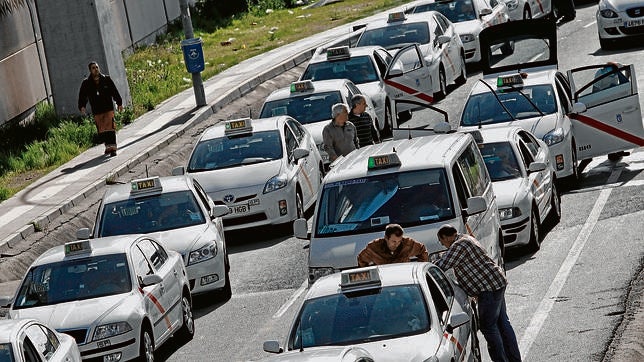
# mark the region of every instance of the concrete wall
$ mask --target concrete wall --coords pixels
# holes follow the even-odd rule
[[[77,105],[77,93],[81,82],[88,74],[87,63],[92,60],[98,61],[103,73],[110,74],[126,103],[130,103],[130,95],[122,55],[129,55],[137,46],[155,43],[157,35],[164,33],[168,24],[180,16],[179,0],[27,0],[28,6],[21,7],[10,15],[0,18],[0,97],[0,125],[12,120],[23,118],[42,100],[53,99],[57,113],[61,116],[78,114]],[[194,4],[194,0],[189,0],[189,4]]]

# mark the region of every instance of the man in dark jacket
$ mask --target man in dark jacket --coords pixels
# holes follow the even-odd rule
[[[352,151],[360,147],[359,146],[356,129],[355,125],[348,120],[349,114],[348,106],[343,103],[337,103],[332,106],[332,120],[323,129],[322,134],[323,138],[324,150],[328,153],[330,162],[334,161],[340,156],[345,156]]]
[[[86,114],[86,105],[89,100],[97,129],[100,139],[105,143],[105,154],[112,156],[116,156],[117,145],[116,142],[116,130],[114,118],[114,102],[116,102],[119,112],[123,110],[122,103],[122,99],[114,83],[110,77],[101,73],[98,65],[94,60],[88,64],[90,74],[82,83],[79,91],[78,102],[78,107],[82,115]]]
[[[424,262],[428,261],[429,257],[425,245],[411,238],[403,236],[404,230],[399,224],[388,224],[385,229],[385,234],[384,238],[375,239],[369,243],[359,254],[357,258],[359,267],[405,262],[409,262],[413,259],[417,261]]]
[[[371,116],[366,111],[367,104],[366,99],[362,94],[355,94],[351,100],[351,111],[349,114],[349,120],[355,125],[360,148],[377,143],[379,140],[378,132],[375,128]]]

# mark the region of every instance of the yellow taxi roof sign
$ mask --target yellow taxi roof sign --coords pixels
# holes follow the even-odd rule
[[[341,47],[336,47],[328,48],[327,51],[327,60],[347,59],[350,58],[350,50],[348,46],[339,46]]]
[[[130,193],[132,194],[157,191],[162,191],[162,187],[159,176],[134,180],[131,181],[131,188]]]
[[[382,283],[380,277],[378,268],[375,266],[367,268],[359,269],[354,269],[346,270],[341,272],[341,281],[340,286],[342,290],[350,289],[358,287],[371,286],[380,287]]]
[[[243,119],[238,119],[225,121],[224,126],[225,127],[224,132],[226,135],[235,134],[248,133],[252,132],[252,124],[250,118],[241,118]]]
[[[368,161],[368,170],[378,169],[385,168],[400,166],[401,162],[396,152],[386,154],[369,156]]]
[[[309,91],[307,90],[312,90],[314,89],[314,85],[312,81],[310,80],[306,80],[302,81],[299,81],[291,83],[290,90],[291,93]]]
[[[82,254],[91,253],[92,249],[91,250],[91,245],[89,240],[82,240],[78,241],[74,241],[65,243],[64,246],[65,256],[69,255]]]
[[[404,12],[394,12],[388,14],[388,23],[407,20],[406,19]]]

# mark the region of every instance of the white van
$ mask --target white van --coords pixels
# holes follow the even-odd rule
[[[384,236],[385,225],[398,222],[405,230],[405,234],[425,244],[430,253],[445,249],[439,244],[436,233],[439,227],[446,223],[452,224],[461,232],[475,236],[493,259],[503,266],[503,241],[497,207],[491,181],[483,160],[473,136],[466,133],[448,133],[407,139],[390,141],[356,150],[334,162],[321,187],[317,202],[310,234],[306,219],[297,219],[293,225],[296,238],[310,239],[309,258],[309,283],[311,284],[321,276],[357,266],[357,255],[371,240]]]

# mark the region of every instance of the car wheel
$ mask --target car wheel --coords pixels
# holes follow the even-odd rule
[[[525,20],[532,19],[532,16],[530,7],[526,5],[524,8],[523,13],[523,19]]]
[[[441,66],[439,70],[439,86],[440,88],[438,92],[434,94],[434,101],[443,99],[447,95],[446,84],[446,77],[445,72],[442,66]]]
[[[573,140],[571,144],[572,163],[573,173],[568,178],[567,176],[567,181],[566,183],[568,187],[572,189],[576,186],[578,182],[580,177],[579,174],[579,165],[577,157],[576,146],[576,144],[574,140]]]
[[[514,41],[509,41],[504,44],[500,48],[503,55],[506,56],[513,54],[514,50]]]
[[[533,207],[530,218],[530,222],[531,226],[530,231],[530,237],[528,247],[530,251],[538,251],[540,248],[540,229],[539,216],[535,208]]]
[[[228,267],[225,272],[225,286],[221,289],[219,294],[221,298],[218,298],[222,301],[226,301],[230,299],[232,295],[232,291],[229,274]]]
[[[144,326],[141,333],[140,340],[140,344],[139,361],[144,362],[154,362],[154,341],[151,333],[148,327]]]
[[[472,301],[470,303],[472,310],[472,315],[471,332],[470,336],[471,340],[471,353],[472,357],[469,361],[478,362],[482,361],[480,349],[480,345],[477,333],[479,329],[478,322],[478,309],[476,302]]]
[[[194,319],[193,317],[192,310],[191,301],[189,296],[184,294],[181,301],[182,307],[182,312],[183,324],[179,332],[178,336],[181,341],[189,341],[193,339],[195,331]]]
[[[599,40],[600,46],[602,50],[611,50],[615,48],[615,44],[613,41],[605,39],[602,39],[600,36]]]
[[[304,216],[304,212],[303,197],[301,196],[301,192],[298,190],[296,193],[296,210],[297,210],[296,214],[296,218],[303,218]]]
[[[618,152],[614,153],[609,153],[607,157],[608,159],[609,160],[614,162],[618,161],[622,158],[623,154],[622,152]]]
[[[457,86],[458,86],[462,85],[466,83],[467,77],[466,62],[463,54],[461,54],[461,73],[458,78],[456,78],[455,82]]]
[[[551,201],[550,220],[553,226],[559,222],[561,218],[561,199],[557,189],[555,183],[553,183]]]

